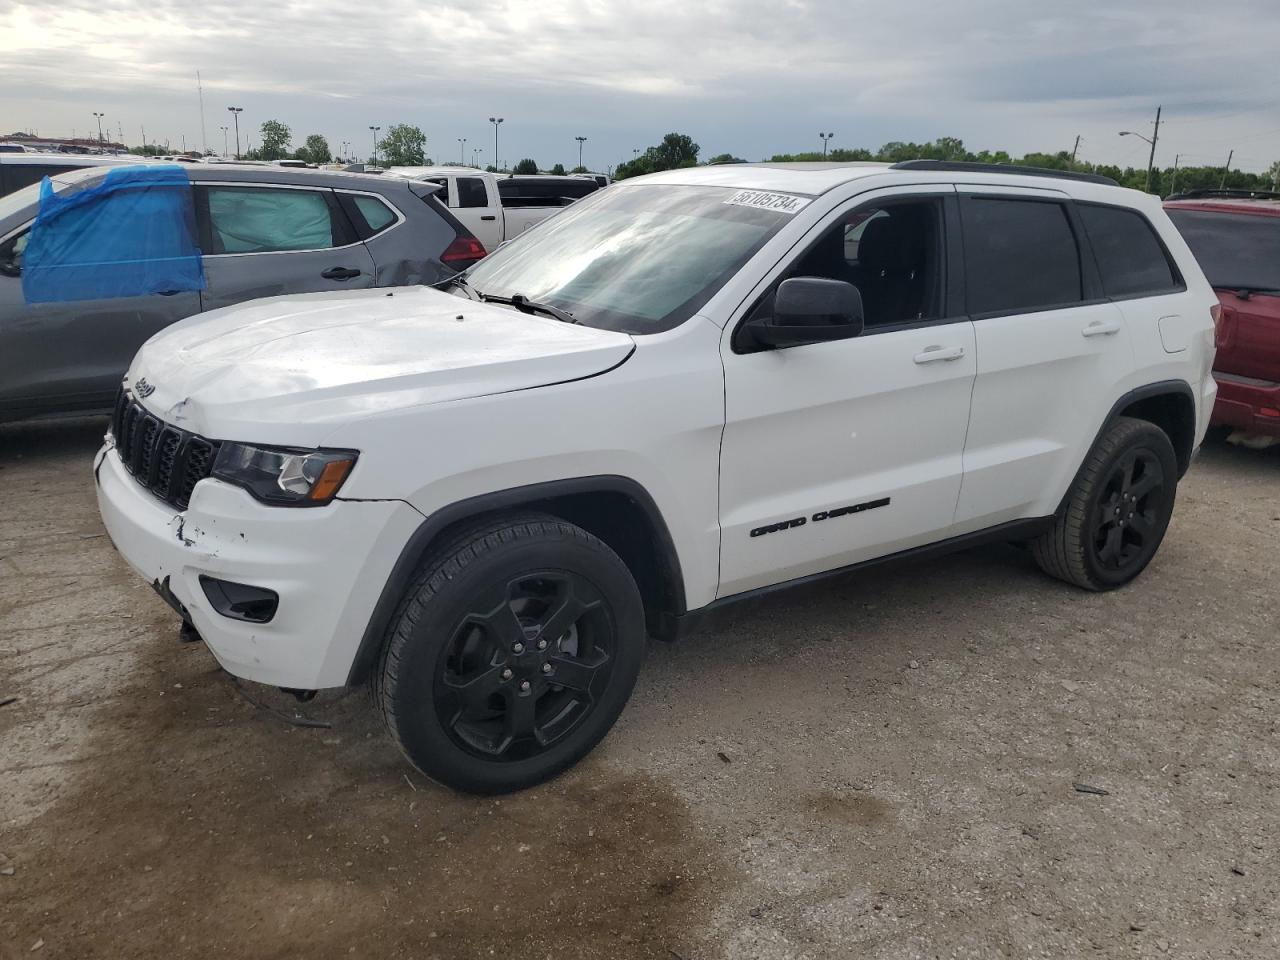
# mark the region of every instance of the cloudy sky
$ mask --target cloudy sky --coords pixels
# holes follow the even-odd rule
[[[470,0],[458,4],[418,0],[0,0],[0,135],[22,128],[53,136],[95,131],[94,110],[131,143],[147,140],[220,150],[228,105],[242,106],[241,137],[256,142],[259,123],[277,117],[293,129],[296,143],[312,131],[367,155],[373,126],[407,121],[423,128],[433,157],[450,161],[479,147],[484,163],[493,159],[492,115],[503,116],[499,156],[505,163],[530,155],[543,165],[576,163],[575,135],[587,136],[586,165],[602,170],[673,130],[690,133],[707,156],[728,151],[748,159],[819,147],[818,130],[834,131],[833,145],[876,147],[887,141],[961,137],[971,149],[1067,150],[1080,134],[1082,159],[1144,166],[1147,146],[1121,129],[1149,133],[1157,103],[1165,106],[1158,163],[1222,164],[1233,147],[1236,166],[1259,171],[1280,158],[1280,72],[1273,45],[1255,39],[1280,36],[1280,5],[1273,0],[1056,0],[896,0],[650,0],[626,4],[601,0]],[[204,78],[205,128],[202,136],[195,70]]]

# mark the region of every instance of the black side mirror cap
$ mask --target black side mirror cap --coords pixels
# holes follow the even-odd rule
[[[863,306],[859,290],[849,282],[815,277],[797,277],[786,280],[779,286],[774,299],[773,316],[753,319],[746,325],[752,336],[759,344],[776,347],[847,339],[859,336],[864,330]]]

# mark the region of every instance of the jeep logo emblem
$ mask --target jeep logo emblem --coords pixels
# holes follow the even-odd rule
[[[143,377],[138,380],[134,386],[134,393],[139,398],[145,398],[154,393],[156,388],[152,385]]]

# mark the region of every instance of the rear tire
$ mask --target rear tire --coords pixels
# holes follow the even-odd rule
[[[1175,499],[1179,466],[1169,437],[1151,422],[1121,416],[1109,427],[1090,452],[1076,478],[1052,529],[1031,542],[1031,552],[1042,570],[1059,579],[1093,591],[1111,590],[1130,582],[1147,566],[1161,543],[1171,517]]]
[[[606,735],[625,705],[634,686],[643,657],[646,635],[641,597],[629,569],[608,546],[579,527],[545,515],[529,514],[498,519],[460,534],[428,558],[393,619],[372,692],[389,731],[410,762],[429,778],[460,791],[487,794],[511,792],[543,782],[577,762]]]

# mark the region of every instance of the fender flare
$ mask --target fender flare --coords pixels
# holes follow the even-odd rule
[[[624,495],[643,511],[653,530],[661,562],[670,571],[675,617],[686,613],[684,582],[679,557],[664,517],[649,492],[635,480],[619,475],[597,475],[536,483],[482,494],[446,505],[425,518],[408,538],[382,590],[362,636],[347,679],[348,687],[364,682],[376,668],[386,631],[404,593],[436,539],[447,528],[474,517],[538,504],[548,500],[589,493],[612,493]]]

